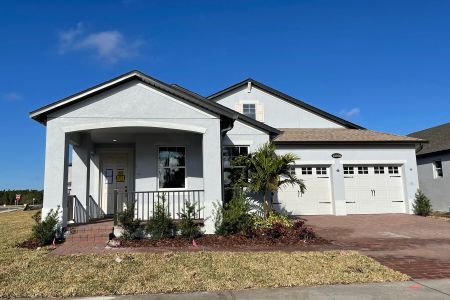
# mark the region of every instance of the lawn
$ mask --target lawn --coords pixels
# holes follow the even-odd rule
[[[364,282],[402,281],[407,280],[407,276],[392,270],[365,256],[353,251],[343,252],[335,251],[319,252],[184,252],[112,254],[100,255],[48,256],[50,249],[31,250],[14,247],[17,243],[27,239],[31,231],[33,212],[19,212],[0,214],[0,289],[0,297],[55,297],[158,293],[274,287]],[[115,260],[119,257],[123,260],[119,263]]]

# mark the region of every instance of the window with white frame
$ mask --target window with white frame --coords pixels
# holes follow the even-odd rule
[[[185,188],[186,170],[185,147],[159,147],[159,161],[158,166],[159,184],[159,188]]]
[[[224,172],[224,186],[227,188],[231,186],[232,179],[240,176],[243,169],[243,167],[233,165],[232,161],[239,156],[248,156],[248,146],[224,146],[223,149]]]
[[[344,173],[345,175],[349,175],[354,174],[354,167],[350,166],[344,166]]]
[[[363,166],[359,166],[358,169],[358,174],[368,174],[368,167]]]
[[[301,169],[302,175],[311,175],[312,173],[312,167],[302,167]]]
[[[244,103],[242,107],[243,111],[243,114],[254,119],[256,119],[256,104],[252,103]]]
[[[384,166],[375,166],[374,169],[374,173],[377,174],[383,174],[385,173],[385,169]]]
[[[434,178],[442,178],[443,176],[443,174],[442,161],[434,161],[433,164],[434,174]]]
[[[325,167],[317,167],[316,170],[316,174],[319,175],[326,175],[327,173],[327,168]]]
[[[389,166],[388,169],[388,173],[391,174],[399,174],[399,170],[398,166]]]
[[[288,171],[287,169],[288,174],[292,176],[296,175],[295,168],[295,166],[291,165],[289,166],[288,167]]]

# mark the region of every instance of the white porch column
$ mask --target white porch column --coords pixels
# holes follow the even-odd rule
[[[331,178],[334,207],[334,215],[347,215],[347,211],[346,207],[344,177],[343,170],[343,166],[337,158],[334,164],[331,165],[331,174],[332,178]]]
[[[44,198],[42,214],[43,220],[51,209],[55,209],[59,206],[62,213],[61,218],[62,224],[64,227],[67,223],[67,177],[68,155],[68,139],[65,133],[57,123],[57,122],[51,120],[47,122],[46,131],[45,171],[44,180]]]
[[[204,208],[205,228],[205,233],[210,234],[215,232],[213,212],[214,208],[213,203],[217,201],[222,202],[222,193],[221,170],[221,144],[220,121],[216,118],[211,124],[203,135],[202,151],[203,157],[203,168],[204,194]]]
[[[90,166],[91,139],[89,134],[84,133],[79,135],[79,144],[73,145],[72,160],[72,185],[71,194],[76,196],[81,205],[84,210],[82,214],[76,214],[80,219],[75,222],[85,222],[89,221],[89,200]]]

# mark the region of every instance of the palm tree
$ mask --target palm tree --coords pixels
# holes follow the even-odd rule
[[[270,202],[269,211],[272,212],[273,206],[273,194],[282,187],[288,185],[298,185],[302,194],[306,188],[303,181],[296,177],[290,170],[291,166],[298,158],[295,154],[290,153],[282,155],[277,155],[275,151],[275,144],[268,142],[258,148],[257,151],[246,156],[240,156],[233,161],[234,165],[244,166],[244,170],[236,183],[237,186],[246,188],[252,192],[262,194],[262,203],[263,217],[267,217],[267,194],[270,193]]]

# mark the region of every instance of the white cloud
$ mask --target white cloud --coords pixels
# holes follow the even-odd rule
[[[139,40],[129,40],[120,32],[116,30],[93,32],[86,32],[84,25],[80,22],[75,27],[65,31],[60,32],[59,39],[60,53],[63,54],[70,52],[82,51],[89,52],[104,63],[113,64],[122,59],[136,56],[140,47],[142,46],[143,42]]]
[[[1,97],[5,100],[13,102],[15,101],[19,101],[23,99],[23,98],[19,93],[15,92],[10,92],[3,94],[3,97]]]
[[[359,108],[353,108],[349,110],[344,109],[340,111],[340,115],[344,116],[344,117],[348,118],[356,116],[358,116],[360,113],[361,112]]]

